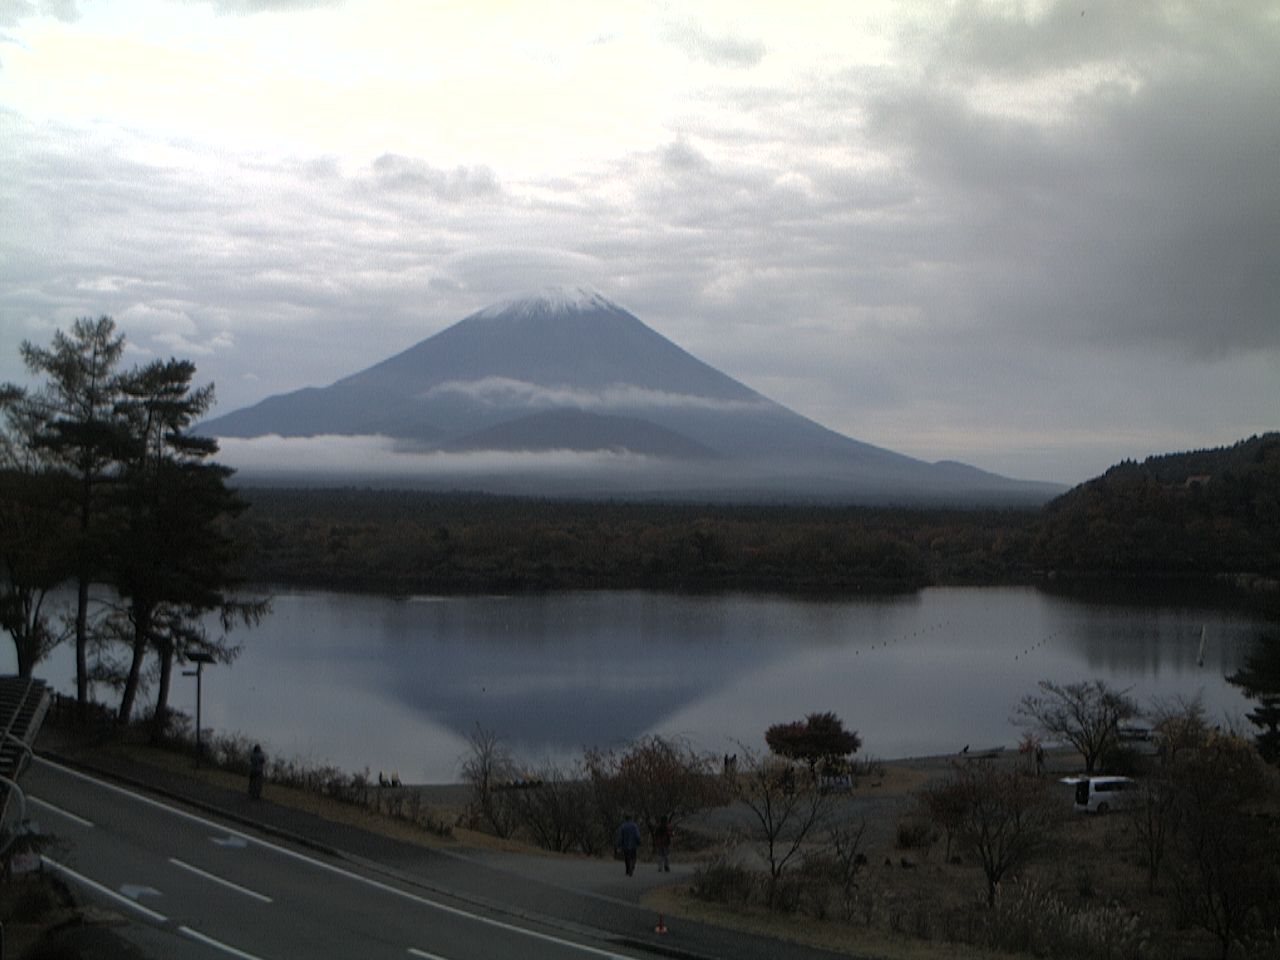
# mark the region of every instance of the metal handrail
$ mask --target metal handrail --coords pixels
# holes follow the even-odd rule
[[[17,827],[8,838],[0,834],[0,857],[4,854],[19,835],[21,827],[27,822],[25,794],[15,780],[4,776],[0,774],[0,784],[4,784],[9,788],[6,792],[4,800],[0,804],[0,830],[3,830],[4,815],[7,811],[9,803],[9,796],[17,794],[19,815],[17,821]]]
[[[28,764],[34,759],[34,752],[33,747],[24,740],[16,736],[10,730],[0,731],[0,740],[13,742],[22,750],[26,752]],[[24,768],[18,761],[15,761],[14,768],[14,781],[19,776]],[[9,779],[0,775],[0,780],[5,780]]]

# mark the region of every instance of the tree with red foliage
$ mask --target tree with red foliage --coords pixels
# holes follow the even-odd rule
[[[810,713],[803,721],[772,725],[765,733],[765,740],[770,750],[778,756],[807,763],[812,772],[821,761],[825,765],[833,764],[855,753],[863,744],[857,732],[846,730],[841,719],[832,712]]]

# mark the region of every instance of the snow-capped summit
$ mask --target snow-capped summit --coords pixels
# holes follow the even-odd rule
[[[569,286],[550,286],[531,294],[498,303],[485,308],[472,315],[477,318],[488,319],[503,316],[518,318],[540,315],[551,315],[565,313],[581,313],[595,311],[626,312],[618,305],[590,286],[584,285]]]

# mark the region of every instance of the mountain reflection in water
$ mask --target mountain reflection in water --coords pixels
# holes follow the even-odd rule
[[[636,592],[574,593],[508,597],[392,598],[318,592],[277,594],[273,612],[258,628],[237,634],[244,651],[234,665],[205,671],[204,726],[261,740],[275,753],[351,770],[397,770],[405,781],[443,782],[456,778],[467,735],[477,724],[499,733],[526,764],[580,757],[583,746],[611,747],[652,732],[683,736],[713,754],[762,749],[766,726],[832,709],[864,738],[864,754],[887,757],[954,752],[965,745],[1014,745],[1021,730],[1009,722],[1016,702],[1042,678],[1063,682],[1101,677],[1147,703],[1154,696],[1201,695],[1213,720],[1242,718],[1248,703],[1225,680],[1263,624],[1238,607],[1173,602],[1092,603],[1025,588],[934,588],[913,595],[835,601],[742,595],[690,596]],[[64,690],[74,689],[70,651],[63,647],[42,673]],[[194,689],[175,684],[174,707],[193,713]],[[1196,666],[1202,627],[1209,637],[1204,667]]]

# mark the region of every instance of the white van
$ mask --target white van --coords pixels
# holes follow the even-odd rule
[[[1123,809],[1136,801],[1139,784],[1136,780],[1123,776],[1090,776],[1064,778],[1062,782],[1074,786],[1074,811],[1081,812],[1104,814],[1112,810]]]

